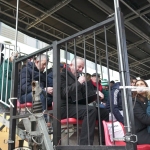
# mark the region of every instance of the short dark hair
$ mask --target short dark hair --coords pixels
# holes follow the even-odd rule
[[[109,82],[115,84],[115,83],[112,79],[112,81]]]
[[[136,77],[132,76],[130,76],[130,80],[137,80]]]

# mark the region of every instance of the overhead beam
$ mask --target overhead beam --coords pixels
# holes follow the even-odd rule
[[[149,56],[148,58],[143,59],[137,62],[134,62],[129,65],[130,67],[134,67],[138,65],[143,64],[150,61],[150,60]]]
[[[130,31],[134,33],[143,39],[143,38],[148,41],[150,42],[150,37],[148,36],[132,24],[128,22],[125,22],[125,27],[127,27]],[[115,11],[113,10],[103,2],[100,0],[87,0],[93,4],[94,2],[94,5],[98,7],[99,9],[103,8],[102,11],[104,8],[109,16],[111,14]],[[136,60],[136,59],[129,56],[130,58],[137,62],[139,62],[139,60]],[[112,52],[111,56],[115,55],[117,52],[115,51],[113,52]],[[149,68],[149,66],[145,65],[145,66]]]
[[[118,63],[116,59],[116,57],[111,57],[113,58],[109,59],[110,63],[113,63],[117,65]],[[1,13],[5,14],[5,15],[14,19],[15,19],[15,16],[11,16],[14,14],[10,14],[12,15],[5,13],[7,12],[3,12],[1,9]],[[51,41],[39,35],[38,36],[45,41]],[[94,62],[94,59],[92,57],[88,56],[89,60],[93,60]],[[24,23],[27,24],[28,24],[28,23],[24,21],[19,19],[19,21]],[[87,48],[87,52],[89,52],[93,54],[95,53],[93,53],[92,53],[91,49],[88,50]],[[131,71],[134,72],[137,74],[140,72],[137,72],[134,70]],[[111,68],[115,70],[117,69],[112,66],[111,67]],[[74,49],[70,48],[71,51],[74,52]],[[80,46],[76,46],[78,47],[83,49],[84,48]],[[43,33],[42,29],[37,27],[37,29],[40,29]],[[21,29],[23,32],[23,28],[18,27],[20,28],[18,29]],[[102,62],[103,65],[106,65],[106,63]],[[10,23],[8,22],[6,23],[10,25]],[[83,53],[79,52],[80,55]],[[31,30],[30,33],[31,34],[32,34]],[[27,32],[29,32],[28,29]],[[105,50],[102,51],[105,52]],[[26,17],[29,15],[25,16]],[[94,50],[92,51],[94,52]],[[97,56],[98,58],[98,55]]]
[[[49,10],[42,14],[41,16],[31,23],[29,23],[31,24],[27,26],[26,30],[28,30],[34,26],[42,21],[57,11],[68,4],[69,2],[70,4],[71,0],[63,0],[63,1],[59,3],[53,7]]]
[[[80,30],[74,27],[69,25],[70,24],[67,24],[63,21],[59,20],[61,19],[58,19],[55,17],[51,15],[51,17],[55,19],[56,20],[57,20],[62,23],[68,26],[68,27],[72,27],[70,28],[77,30],[75,31],[80,31]],[[28,2],[24,0],[20,0],[23,2],[36,9],[44,13],[41,9],[39,9]],[[105,7],[104,6],[105,9],[113,12],[113,10],[109,8],[106,4],[100,1],[99,1],[102,6],[104,5]],[[142,10],[146,8],[144,7],[148,8],[146,6],[141,8],[138,10]],[[103,32],[101,32],[96,32],[96,34],[99,34]],[[144,11],[143,14],[145,14]],[[109,29],[112,27],[108,28]],[[129,17],[128,19],[130,19]],[[141,15],[142,15],[142,14],[141,13]],[[90,39],[90,36],[89,37]],[[79,45],[79,42],[78,43]],[[110,46],[110,48],[111,48],[111,47]],[[111,53],[111,55],[112,55],[112,54]]]
[[[93,4],[94,2],[94,5],[98,7],[98,8],[102,10],[105,9],[107,13],[108,16],[114,13],[114,10],[112,9],[103,2],[100,0],[87,0]],[[145,39],[150,42],[150,39],[147,35],[137,28],[132,24],[128,22],[127,23],[125,19],[125,27],[126,27],[132,31],[134,33],[140,37]],[[147,21],[145,22],[149,24]],[[141,17],[143,18],[142,15]],[[101,9],[102,8],[104,9]]]
[[[125,1],[121,0],[120,1],[128,8],[140,18],[147,24],[150,26],[150,22],[146,20],[146,19],[141,16],[141,14],[140,14],[128,5]]]
[[[40,30],[40,27],[36,26],[37,30],[39,28]],[[47,31],[46,30],[43,32],[47,33],[49,32],[45,32]],[[61,32],[59,35],[62,34]],[[58,40],[60,38],[59,36]],[[41,24],[43,24],[42,22]],[[49,29],[47,30],[49,31]],[[54,36],[55,36],[55,35],[54,34]],[[91,47],[92,49],[92,46]],[[114,49],[114,48],[113,47],[113,49]]]

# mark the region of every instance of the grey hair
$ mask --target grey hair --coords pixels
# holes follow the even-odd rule
[[[75,64],[75,60],[78,61],[76,60],[80,60],[84,61],[84,59],[78,56],[77,56],[73,58],[71,62],[73,64]]]
[[[48,63],[49,59],[48,55],[42,54],[41,54],[37,56],[36,60],[39,61],[45,59],[46,59]]]

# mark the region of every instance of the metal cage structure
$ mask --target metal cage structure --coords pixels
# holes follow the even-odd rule
[[[116,149],[121,150],[129,149],[128,150],[136,150],[136,137],[134,129],[134,121],[132,104],[131,95],[131,91],[124,87],[130,85],[130,78],[127,53],[125,32],[124,29],[124,25],[123,16],[120,9],[118,0],[114,0],[114,5],[115,11],[114,15],[106,20],[66,38],[59,41],[54,41],[52,45],[42,49],[20,59],[15,60],[14,63],[13,82],[12,87],[13,85],[12,97],[17,97],[18,91],[18,87],[19,71],[18,64],[27,59],[32,58],[39,54],[46,53],[53,49],[53,104],[54,102],[53,109],[53,116],[58,119],[53,119],[53,141],[54,149],[61,150],[67,150],[71,149],[73,150],[80,149],[84,149],[88,150],[93,149],[114,150]],[[101,145],[101,140],[99,145],[79,145],[78,140],[78,134],[77,137],[77,144],[73,146],[69,144],[69,140],[67,141],[67,145],[61,145],[60,139],[62,139],[61,134],[61,109],[60,98],[61,100],[60,89],[60,49],[64,49],[66,52],[66,65],[67,63],[67,49],[71,50],[75,57],[80,56],[84,58],[86,63],[86,59],[90,59],[90,57],[94,57],[95,61],[95,67],[96,73],[98,72],[97,68],[97,64],[100,63],[100,55],[98,52],[99,46],[96,41],[97,41],[98,36],[103,35],[104,40],[105,44],[106,56],[106,62],[108,70],[108,77],[109,75],[109,61],[107,53],[108,53],[107,36],[107,27],[115,23],[116,33],[116,41],[119,64],[119,69],[121,85],[123,86],[122,93],[122,99],[124,118],[124,125],[126,134],[123,140],[126,142],[126,146],[117,146],[113,145],[111,146],[107,146]],[[10,111],[10,119],[9,132],[8,149],[11,150],[15,148],[15,142],[14,144],[16,132],[16,119],[26,118],[30,116],[30,114],[21,115],[17,113],[17,101],[13,99],[12,103],[14,107],[11,106]],[[90,56],[90,51],[86,51],[86,45],[93,45],[94,55]],[[78,41],[82,44],[77,45]],[[43,129],[44,133],[47,131]],[[94,39],[90,39],[91,36]],[[86,68],[85,71],[86,74]],[[78,123],[77,126],[78,129]],[[100,33],[98,34],[95,33]],[[115,142],[115,137],[114,140]]]

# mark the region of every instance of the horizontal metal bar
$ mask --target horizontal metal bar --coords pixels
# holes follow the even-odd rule
[[[16,60],[15,62],[17,63],[21,61],[27,60],[29,58],[33,58],[31,57],[38,55],[36,54],[41,54],[45,52],[49,49],[52,49],[53,47],[53,45],[49,45],[49,46],[43,48],[30,54],[26,56]]]
[[[63,43],[66,42],[67,42],[79,36],[84,35],[90,33],[95,30],[97,30],[101,28],[105,25],[105,26],[113,22],[114,21],[114,17],[110,18],[93,26],[86,29],[75,34],[71,36],[66,38],[59,41],[58,40],[58,45]]]
[[[126,150],[126,147],[124,146],[108,146],[94,145],[95,146],[89,145],[91,146],[85,145],[87,146],[81,145],[83,146],[56,146],[56,148],[54,149],[59,150],[80,150],[78,149],[83,150],[101,150],[99,149],[104,150]]]
[[[25,115],[20,115],[12,116],[12,119],[16,119],[25,118],[29,117],[31,114],[23,114]]]

